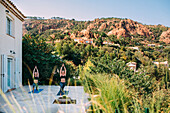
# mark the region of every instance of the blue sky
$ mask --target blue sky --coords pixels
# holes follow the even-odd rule
[[[57,17],[61,17],[69,19],[73,18],[77,20],[94,20],[95,18],[110,17],[127,18],[149,25],[154,25],[161,24],[170,27],[170,0],[11,0],[22,12],[25,16],[38,16],[48,18],[56,16]]]

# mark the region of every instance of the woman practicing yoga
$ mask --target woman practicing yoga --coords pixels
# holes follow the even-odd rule
[[[36,85],[36,90],[38,90],[38,82],[39,76],[39,72],[37,68],[37,67],[36,65],[33,71],[33,94],[34,92],[34,88]]]
[[[64,93],[64,89],[66,82],[66,69],[63,63],[62,66],[60,69],[60,80],[61,78],[60,86],[60,90],[57,95],[64,95],[65,91]],[[64,70],[61,69],[64,68]]]

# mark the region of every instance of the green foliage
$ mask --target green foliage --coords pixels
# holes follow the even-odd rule
[[[102,37],[100,37],[95,41],[95,45],[99,47],[100,46],[101,46],[103,42]]]
[[[70,60],[74,62],[75,65],[79,65],[81,62],[81,60],[80,53],[75,50],[74,47],[76,43],[74,41],[70,41],[69,40],[65,41],[60,42],[62,43],[57,43],[55,50],[59,53],[60,56],[62,56],[62,58],[66,60]]]
[[[141,94],[146,93],[146,94],[151,93],[154,89],[154,85],[153,85],[155,81],[157,75],[153,76],[150,76],[145,73],[144,72],[141,68],[139,71],[139,72],[134,73],[134,72],[128,69],[124,61],[118,60],[116,58],[111,60],[109,56],[107,58],[106,55],[98,59],[91,59],[91,61],[94,65],[89,67],[90,69],[90,71],[89,72],[93,74],[100,73],[114,74],[118,75],[121,79],[125,79],[129,81],[128,87],[134,87],[136,91],[140,92]],[[163,76],[159,76],[159,78],[161,77]]]
[[[38,20],[44,20],[44,17],[39,17],[33,16],[35,17],[29,16],[27,16],[27,19],[31,19]]]
[[[100,74],[91,74],[85,73],[83,80],[84,80],[83,84],[86,90],[90,95],[91,99],[90,97],[91,107],[87,110],[91,113],[92,112],[101,113],[102,112],[113,113],[117,108],[118,112],[126,112],[124,113],[133,112],[144,112],[144,108],[149,108],[150,112],[168,112],[168,91],[164,91],[164,89],[159,89],[159,87],[149,95],[142,95],[132,87],[128,87],[128,81],[123,79],[121,79],[116,75],[104,74],[106,73]],[[140,82],[140,86],[144,83]]]
[[[151,26],[152,27],[147,26],[154,34],[153,36],[145,37],[138,34],[133,35],[129,34],[129,37],[119,37],[119,40],[115,35],[107,36],[107,34],[112,27],[122,19],[116,18],[109,18],[94,21],[102,21],[97,24],[92,21],[83,22],[85,21],[66,20],[55,18],[46,22],[39,20],[37,21],[41,24],[46,26],[41,29],[33,28],[29,25],[26,28],[31,36],[27,35],[23,37],[23,60],[25,64],[23,64],[24,84],[27,84],[27,79],[32,82],[32,77],[25,65],[26,63],[32,70],[36,64],[40,72],[40,84],[48,84],[50,79],[54,79],[52,84],[57,84],[59,81],[59,73],[51,74],[54,67],[56,65],[58,70],[62,63],[66,62],[68,85],[81,85],[83,84],[86,91],[91,94],[91,102],[93,103],[91,108],[93,112],[114,112],[116,108],[120,112],[143,112],[146,107],[150,109],[153,112],[167,111],[168,105],[166,99],[168,100],[169,83],[170,73],[167,67],[163,66],[157,67],[153,64],[153,61],[168,61],[170,64],[170,48],[164,43],[159,41],[159,37],[162,32],[167,30],[168,28],[159,26],[155,27]],[[79,37],[78,33],[87,28],[90,24],[95,26],[90,30],[90,38],[94,38],[93,36],[95,32],[95,38],[94,40],[95,46],[88,44],[79,44],[70,38],[70,33],[74,33]],[[129,69],[127,65],[128,62],[137,62],[137,73]],[[109,22],[105,30],[98,31],[99,25],[113,19],[113,22]],[[161,46],[151,47],[146,46],[148,43],[153,43],[162,44]],[[109,45],[104,45],[103,41],[111,42],[115,44],[119,44],[121,46]],[[135,46],[139,47],[139,51],[127,48]],[[53,41],[52,45],[44,43],[46,41]],[[53,43],[58,39],[62,40],[58,43]],[[81,80],[73,78],[80,76]],[[98,96],[93,98],[93,94]],[[40,28],[40,26],[36,25],[36,27]],[[46,25],[48,22],[48,28]],[[84,35],[79,36],[83,37]]]
[[[78,79],[70,78],[69,84],[67,85],[72,86],[81,86],[82,85],[82,81]]]
[[[27,64],[32,71],[33,69],[36,64],[39,70],[40,76],[40,84],[49,84],[49,81],[52,74],[52,69],[53,71],[54,66],[57,66],[57,69],[60,69],[62,63],[57,55],[58,54],[52,54],[53,50],[54,52],[54,47],[49,45],[45,43],[45,40],[38,37],[28,36],[30,35],[25,35],[23,38],[23,50],[22,48],[23,54],[23,83],[24,85],[28,84],[28,79],[32,84],[32,73],[29,72],[27,67],[26,66]],[[56,72],[54,78],[53,84],[56,84],[58,81],[59,83],[59,73]],[[71,67],[68,65],[66,65],[66,68],[68,68],[68,71],[70,71]],[[67,77],[71,76],[69,72],[68,72],[67,75]]]
[[[153,32],[154,37],[156,37],[154,41],[155,42],[159,42],[159,38],[163,31],[169,30],[168,29],[168,27],[164,27],[160,25],[156,26],[158,27],[149,27],[151,31],[152,32]],[[148,38],[148,40],[149,40],[149,39]],[[150,39],[150,41],[151,41],[151,40]]]
[[[106,33],[102,32],[100,35],[100,37],[107,37]]]
[[[93,95],[91,96],[95,95],[99,95],[93,98],[92,96],[91,99],[92,105],[94,105],[92,110],[96,109],[100,109],[104,112],[112,112],[116,109],[118,109],[119,112],[122,111],[129,106],[131,102],[127,94],[129,94],[128,93],[123,83],[122,85],[121,82],[117,80],[117,79],[113,77],[109,77],[108,75],[103,75],[97,74],[99,75],[91,75],[87,76],[87,78],[92,80],[95,85],[88,85],[89,89],[93,86],[91,92],[89,92]],[[96,103],[97,102],[99,103]]]

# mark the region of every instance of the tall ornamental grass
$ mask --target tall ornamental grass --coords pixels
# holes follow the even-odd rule
[[[133,113],[131,112],[138,113],[144,113],[145,109],[145,108],[149,108],[149,112],[152,113],[169,113],[170,109],[169,99],[170,101],[169,94],[168,95],[169,90],[161,89],[160,89],[158,84],[158,89],[151,94],[145,95],[141,95],[132,88],[126,88],[128,87],[126,85],[128,81],[120,79],[117,75],[113,75],[101,74],[88,74],[84,73],[82,77],[83,84],[85,89],[90,95],[90,101],[91,105],[87,111],[91,113],[91,112],[98,113],[113,113],[116,111],[120,113]]]

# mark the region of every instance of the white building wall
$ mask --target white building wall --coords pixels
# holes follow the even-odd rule
[[[0,3],[0,74],[2,74],[2,69],[1,71],[2,66],[2,62],[1,55],[3,54],[7,56],[8,58],[12,58],[13,60],[12,67],[12,71],[14,72],[16,71],[15,66],[15,59],[18,59],[19,65],[19,71],[16,75],[19,79],[17,84],[13,82],[11,88],[15,88],[21,86],[22,84],[22,21],[19,19],[12,13],[10,12],[8,13],[4,10],[8,10]],[[6,30],[6,17],[10,17],[12,20],[12,36],[7,35]],[[0,89],[2,86],[2,75],[0,75]],[[14,74],[16,73],[13,73],[11,78],[14,82],[15,77]],[[15,52],[15,54],[10,53],[10,51]],[[17,12],[15,9],[14,10]]]

